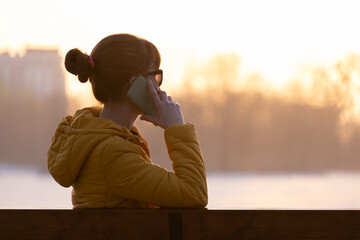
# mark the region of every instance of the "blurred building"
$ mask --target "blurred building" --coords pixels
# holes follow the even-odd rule
[[[64,75],[61,65],[61,58],[57,50],[28,49],[23,57],[18,56],[12,57],[7,53],[0,54],[0,78],[3,86],[5,86],[11,89],[21,88],[34,94],[39,99],[44,99],[49,97],[54,94],[57,95],[64,95],[65,92]]]
[[[27,164],[39,166],[46,168],[46,154],[54,129],[58,123],[65,114],[66,108],[66,100],[64,71],[62,65],[62,59],[57,50],[27,49],[26,53],[22,56],[12,56],[8,53],[4,53],[0,54],[0,105],[2,113],[0,117],[0,162],[19,164]]]

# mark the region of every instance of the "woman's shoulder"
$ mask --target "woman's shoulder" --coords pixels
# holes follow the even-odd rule
[[[92,154],[92,158],[93,157],[101,159],[102,166],[121,165],[125,165],[133,163],[135,160],[148,162],[151,163],[150,159],[144,150],[138,145],[134,143],[129,139],[117,136],[113,136],[108,138],[95,148]]]
[[[98,155],[99,157],[107,159],[108,158],[115,155],[119,156],[125,154],[137,154],[143,156],[141,157],[145,157],[145,155],[147,155],[138,139],[130,134],[128,135],[112,135],[110,136],[99,144],[95,149],[94,147],[94,154]]]

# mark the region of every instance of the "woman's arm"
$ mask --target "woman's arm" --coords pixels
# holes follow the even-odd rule
[[[104,152],[104,175],[108,182],[110,190],[120,197],[145,202],[151,203],[158,206],[167,207],[206,207],[208,200],[205,168],[201,151],[196,135],[195,128],[192,124],[183,124],[170,127],[165,130],[165,138],[170,158],[173,162],[173,166],[174,172],[172,172],[153,164],[147,163],[142,156],[135,152],[120,152],[118,143],[112,143],[107,146]]]

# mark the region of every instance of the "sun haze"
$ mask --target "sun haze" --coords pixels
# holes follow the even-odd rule
[[[100,3],[93,1],[53,1],[37,0],[33,1],[15,0],[13,1],[0,1],[0,27],[1,31],[0,46],[1,51],[21,52],[28,46],[57,46],[63,55],[71,48],[77,47],[89,52],[100,39],[110,34],[122,32],[128,32],[145,38],[157,44],[163,58],[162,66],[166,77],[163,86],[176,87],[182,79],[184,68],[188,67],[193,58],[198,62],[205,62],[218,53],[236,53],[241,59],[241,74],[258,73],[275,87],[279,87],[285,84],[305,66],[313,64],[330,64],[350,53],[360,52],[360,35],[356,25],[360,20],[360,15],[356,12],[360,5],[357,1],[247,1],[194,1],[188,0],[175,4],[168,1],[140,1],[123,3],[119,1],[104,1]],[[67,76],[67,92],[71,95],[76,95],[85,89]]]

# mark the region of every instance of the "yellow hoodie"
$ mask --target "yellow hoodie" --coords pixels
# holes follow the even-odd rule
[[[192,124],[175,125],[167,128],[164,133],[169,155],[173,163],[174,173],[151,163],[149,150],[146,142],[135,127],[130,131],[108,119],[99,117],[100,108],[87,108],[77,111],[73,117],[68,116],[59,124],[52,141],[48,154],[48,169],[55,180],[64,187],[73,186],[72,201],[75,208],[107,208],[134,207],[149,208],[158,206],[163,207],[206,207],[208,199],[205,168],[201,151],[197,138],[195,128]]]

